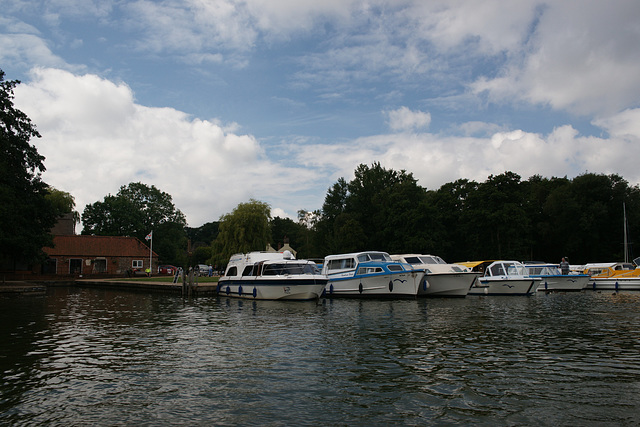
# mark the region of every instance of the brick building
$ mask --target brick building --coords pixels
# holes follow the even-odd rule
[[[42,268],[42,273],[48,275],[72,275],[76,276],[101,275],[124,275],[128,273],[143,273],[148,267],[152,273],[158,267],[158,256],[155,252],[151,253],[152,266],[150,267],[150,248],[137,238],[133,237],[106,236],[70,235],[54,235],[54,248],[43,248],[49,258]]]

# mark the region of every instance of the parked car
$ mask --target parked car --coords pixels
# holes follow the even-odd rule
[[[197,272],[201,275],[208,275],[210,270],[210,266],[209,265],[199,264],[196,268]]]
[[[165,274],[174,275],[178,268],[172,265],[160,265],[158,268],[158,274]]]

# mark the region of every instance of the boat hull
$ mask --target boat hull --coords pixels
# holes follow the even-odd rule
[[[303,279],[289,278],[257,278],[229,279],[221,278],[218,284],[218,294],[222,296],[256,300],[307,300],[318,299],[322,294],[328,281],[324,276],[321,278],[307,278]]]
[[[536,291],[539,281],[533,278],[519,279],[496,279],[492,280],[485,278],[478,278],[475,285],[470,288],[468,295],[531,295]]]
[[[470,272],[466,273],[426,273],[417,293],[419,297],[457,297],[464,298],[468,293],[475,280],[479,273]]]
[[[589,283],[589,275],[551,275],[547,276],[541,276],[537,291],[545,291],[549,292],[553,291],[574,292],[582,291]]]
[[[636,291],[640,291],[640,277],[626,278],[622,277],[616,278],[615,276],[608,278],[591,278],[584,289],[597,290],[611,290],[616,291],[621,290]]]
[[[419,286],[424,276],[424,272],[407,271],[390,274],[379,274],[363,275],[348,277],[338,277],[330,278],[326,288],[325,296],[329,298],[347,297],[352,298],[356,297],[369,298],[416,298]]]

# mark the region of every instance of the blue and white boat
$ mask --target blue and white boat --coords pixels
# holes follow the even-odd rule
[[[327,283],[327,277],[322,275],[316,263],[308,260],[297,260],[289,250],[282,253],[278,252],[252,252],[245,254],[236,254],[231,257],[224,274],[219,280],[217,289],[219,295],[248,299],[271,300],[308,300],[320,298]]]
[[[328,282],[325,292],[325,296],[330,298],[337,297],[407,298],[416,298],[421,283],[425,273],[423,269],[414,269],[410,264],[393,261],[387,252],[366,251],[337,255],[330,255],[325,258],[322,273],[328,277]]]
[[[539,279],[537,291],[553,291],[576,292],[583,290],[588,285],[590,276],[586,274],[562,274],[557,264],[533,264],[525,263],[528,275]]]
[[[493,261],[484,271],[484,275],[479,277],[469,291],[467,295],[530,295],[536,292],[539,283],[539,279],[529,276],[524,265],[517,261]]]

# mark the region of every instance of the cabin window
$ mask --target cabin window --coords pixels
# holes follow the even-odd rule
[[[242,276],[250,276],[252,275],[253,265],[249,265],[247,266],[246,266],[242,274]]]
[[[439,262],[435,259],[432,257],[421,257],[422,263],[427,264],[438,264]]]
[[[387,266],[390,271],[403,271],[403,269],[401,265],[397,264],[392,264]]]
[[[227,271],[225,275],[228,276],[237,276],[237,266],[231,266]]]
[[[142,269],[143,267],[143,260],[132,260],[132,268],[137,269]]]
[[[317,274],[317,268],[310,264],[304,264],[300,263],[288,264],[277,263],[273,264],[265,265],[263,275],[290,275],[313,274]]]
[[[461,268],[457,266],[453,266],[451,267],[452,271],[457,272],[463,272],[465,271]]]
[[[355,266],[355,260],[352,258],[347,258],[345,259],[333,259],[329,261],[328,266],[327,265],[328,270],[336,270],[354,268]]]
[[[361,275],[378,273],[382,273],[383,271],[381,267],[360,267],[358,270],[358,274]]]
[[[410,264],[420,264],[422,263],[420,258],[418,257],[405,257],[405,262],[406,262]]]

